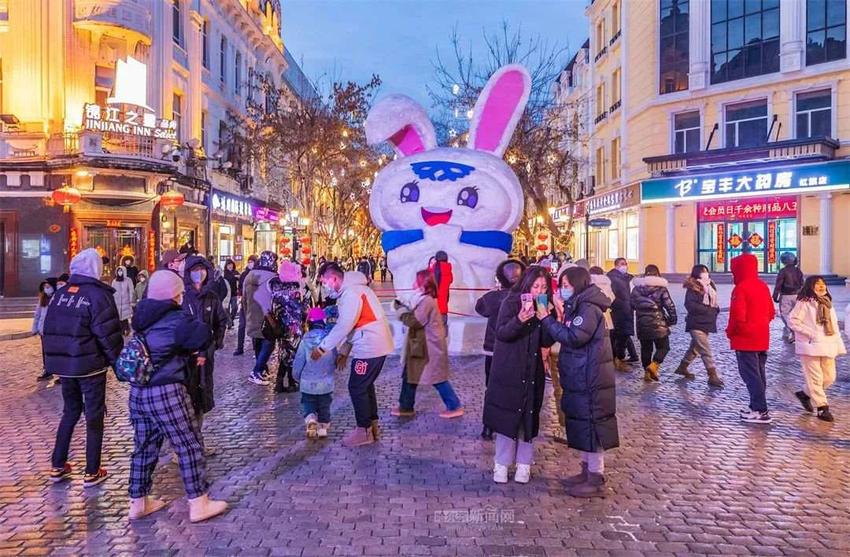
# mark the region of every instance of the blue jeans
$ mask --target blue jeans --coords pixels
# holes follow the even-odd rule
[[[757,412],[768,412],[766,397],[766,368],[767,352],[745,351],[736,351],[736,356],[740,375],[747,387],[750,398],[749,406],[750,410]]]
[[[256,377],[262,374],[266,367],[275,347],[275,342],[267,339],[254,339],[258,348],[255,364],[252,372]]]
[[[330,423],[331,418],[330,409],[332,401],[332,393],[320,394],[315,394],[301,393],[301,400],[302,414],[305,418],[311,414],[316,414],[319,423]]]
[[[399,400],[399,405],[400,409],[409,411],[414,409],[417,384],[412,384],[407,381],[407,371],[405,367],[402,377],[402,385]],[[437,391],[446,407],[450,411],[456,410],[462,406],[460,401],[449,381],[445,381],[432,385]]]

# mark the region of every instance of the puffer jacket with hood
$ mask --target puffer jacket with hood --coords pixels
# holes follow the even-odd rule
[[[605,275],[610,279],[612,290],[615,295],[615,300],[611,306],[611,310],[614,328],[616,333],[623,336],[631,336],[635,333],[634,318],[630,292],[631,288],[632,275],[618,271],[617,269],[613,269]]]
[[[693,330],[701,331],[707,333],[716,333],[717,317],[720,311],[719,306],[712,306],[704,303],[705,294],[705,290],[702,283],[698,280],[689,276],[685,281],[683,285],[686,290],[684,306],[687,312],[686,321],[686,332]],[[716,292],[716,287],[712,281],[711,286]]]
[[[143,270],[138,273],[137,277],[137,281],[135,289],[135,302],[137,303],[146,297],[147,283],[149,278],[149,274],[147,270]]]
[[[758,276],[758,260],[754,255],[745,253],[732,259],[730,266],[733,275],[734,285],[731,296],[730,311],[726,334],[732,349],[738,351],[767,351],[769,347],[770,323],[775,316],[775,309],[769,288]]]
[[[668,290],[668,281],[662,277],[656,276],[642,276],[634,279],[631,295],[631,304],[636,314],[636,332],[639,339],[651,340],[667,337],[670,333],[670,327],[676,324],[677,320],[676,308]]]
[[[184,296],[183,307],[192,317],[205,323],[211,328],[214,341],[210,348],[210,352],[223,348],[224,336],[226,331],[227,317],[220,299],[216,290],[216,282],[213,276],[214,269],[206,258],[199,256],[189,256],[186,261],[185,273],[183,278],[186,290]],[[195,288],[191,278],[191,270],[200,264],[206,271],[206,276],[199,290]]]
[[[616,298],[612,288],[611,279],[605,275],[601,275],[591,274],[590,276],[592,284],[596,285],[609,300],[613,304]],[[614,327],[612,312],[609,306],[609,308],[605,310],[604,315],[606,327],[610,332]]]
[[[46,371],[61,377],[82,377],[101,373],[114,364],[123,346],[122,331],[113,295],[115,290],[100,280],[103,265],[101,255],[95,250],[90,248],[80,252],[70,263],[71,275],[66,285],[58,290],[51,298],[43,329],[43,346]]]
[[[267,288],[267,283],[273,278],[277,276],[277,259],[269,252],[263,252],[254,267],[246,276],[243,286],[243,305],[246,317],[246,332],[249,337],[263,340],[262,327],[265,315],[272,307],[271,289]]]
[[[129,277],[125,267],[118,266],[115,272],[116,276],[112,283],[112,287],[115,291],[114,297],[120,320],[130,319],[132,315],[132,307],[135,302],[135,293],[133,281]]]
[[[586,289],[570,298],[564,307],[564,322],[560,323],[552,316],[545,318],[542,323],[553,339],[561,344],[558,365],[560,382],[564,390],[560,403],[566,417],[566,434],[568,446],[581,451],[592,452],[614,448],[619,445],[618,427],[616,413],[615,374],[611,344],[604,317],[611,304],[610,298],[595,285],[591,285]]]
[[[338,317],[336,324],[320,345],[320,349],[326,352],[338,347],[347,340],[352,346],[350,354],[351,358],[367,359],[385,356],[393,352],[394,344],[392,335],[386,315],[374,291],[367,286],[366,276],[356,271],[350,271],[345,273],[337,301]]]

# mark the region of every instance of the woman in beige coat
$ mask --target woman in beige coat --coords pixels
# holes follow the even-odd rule
[[[431,271],[424,270],[417,273],[412,295],[404,301],[395,300],[394,305],[401,314],[400,319],[408,329],[403,352],[404,369],[399,404],[391,413],[396,416],[409,417],[415,415],[414,408],[417,385],[433,385],[446,405],[446,411],[440,413],[441,418],[455,418],[463,415],[464,411],[461,403],[449,381],[449,371],[446,329],[436,301],[437,286]]]

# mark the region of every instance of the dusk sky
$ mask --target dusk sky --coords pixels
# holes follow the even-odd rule
[[[283,37],[286,45],[311,79],[323,76],[339,79],[367,80],[373,72],[379,74],[383,81],[381,94],[396,92],[410,95],[431,108],[425,88],[426,81],[434,75],[433,62],[438,48],[445,59],[451,59],[451,34],[455,26],[464,46],[483,53],[483,31],[491,33],[499,30],[502,22],[507,21],[512,28],[520,27],[524,36],[541,36],[551,44],[568,48],[570,56],[583,42],[589,30],[584,13],[588,0],[287,0],[283,5]],[[563,63],[570,57],[565,55]]]

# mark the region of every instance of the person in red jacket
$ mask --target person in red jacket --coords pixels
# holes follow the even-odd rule
[[[444,324],[447,328],[448,304],[450,291],[450,287],[453,281],[452,265],[448,261],[448,257],[445,251],[440,250],[436,252],[435,256],[430,268],[438,287],[437,296],[437,303],[438,309],[443,318]]]
[[[775,311],[770,291],[767,285],[757,277],[758,261],[754,255],[746,253],[731,259],[731,269],[735,285],[732,292],[729,320],[726,332],[732,349],[736,351],[739,372],[748,390],[750,398],[749,408],[741,411],[741,419],[746,422],[755,423],[770,423],[772,419],[768,412],[766,397],[766,375],[765,368],[769,343],[769,334],[770,322],[775,318]]]

